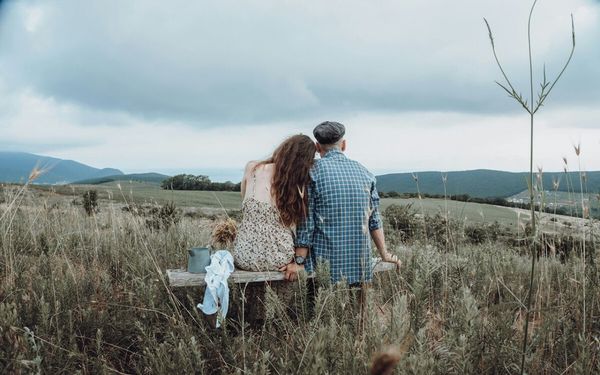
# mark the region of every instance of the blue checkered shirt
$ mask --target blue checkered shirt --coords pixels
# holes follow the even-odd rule
[[[357,162],[348,159],[341,151],[332,150],[316,162],[311,171],[312,180],[308,190],[308,209],[307,218],[298,226],[295,242],[296,247],[309,247],[309,255],[306,265],[306,271],[312,272],[316,264],[321,261],[328,262],[332,283],[345,279],[348,283],[367,282],[372,280],[372,267],[370,231],[381,228],[382,222],[379,210],[379,200],[375,178],[367,169]]]

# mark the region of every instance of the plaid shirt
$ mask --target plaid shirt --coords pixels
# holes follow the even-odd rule
[[[372,267],[370,231],[381,228],[382,222],[379,211],[379,198],[376,188],[375,178],[367,169],[357,162],[349,159],[341,151],[332,150],[316,162],[311,172],[312,181],[308,190],[308,216],[298,227],[295,243],[296,247],[305,247],[310,248],[305,270],[311,272],[319,260],[329,262],[330,273],[332,282],[344,280],[351,284],[363,281],[367,282],[372,280]]]

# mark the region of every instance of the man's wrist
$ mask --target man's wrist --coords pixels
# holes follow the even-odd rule
[[[304,266],[306,262],[306,258],[305,256],[296,254],[293,259],[293,261],[296,265],[304,267]]]

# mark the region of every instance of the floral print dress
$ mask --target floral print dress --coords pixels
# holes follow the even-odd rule
[[[242,205],[242,220],[239,226],[233,251],[234,263],[237,268],[249,271],[277,271],[281,267],[289,263],[294,257],[294,240],[292,230],[281,223],[278,209],[271,202],[257,199],[256,194],[256,172],[252,173],[252,194],[244,198]]]

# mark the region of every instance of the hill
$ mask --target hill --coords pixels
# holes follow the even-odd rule
[[[72,184],[82,184],[90,185],[103,184],[108,182],[123,181],[132,181],[153,183],[160,184],[164,180],[170,177],[170,176],[157,173],[140,173],[136,174],[120,174],[109,176],[95,178],[76,181]]]
[[[518,194],[527,188],[528,172],[509,172],[482,169],[478,170],[447,172],[447,195],[467,194],[473,197],[485,198],[492,197],[500,197],[505,198]],[[417,186],[412,173],[396,173],[377,176],[377,186],[379,191],[386,192],[395,191],[401,193],[417,193]],[[579,192],[579,172],[565,172],[544,172],[543,177],[543,185],[546,190],[551,190],[553,186],[553,180],[559,181],[559,191],[572,191]],[[422,193],[444,195],[444,188],[441,172],[417,172],[419,188]],[[583,189],[591,192],[600,192],[600,172],[586,172],[587,181]]]
[[[96,178],[123,174],[120,170],[111,168],[98,169],[75,161],[44,156],[21,152],[6,152],[0,151],[0,182],[22,183],[26,182],[31,171],[36,167],[47,169],[35,182],[39,184],[58,184],[69,183],[78,180]]]

